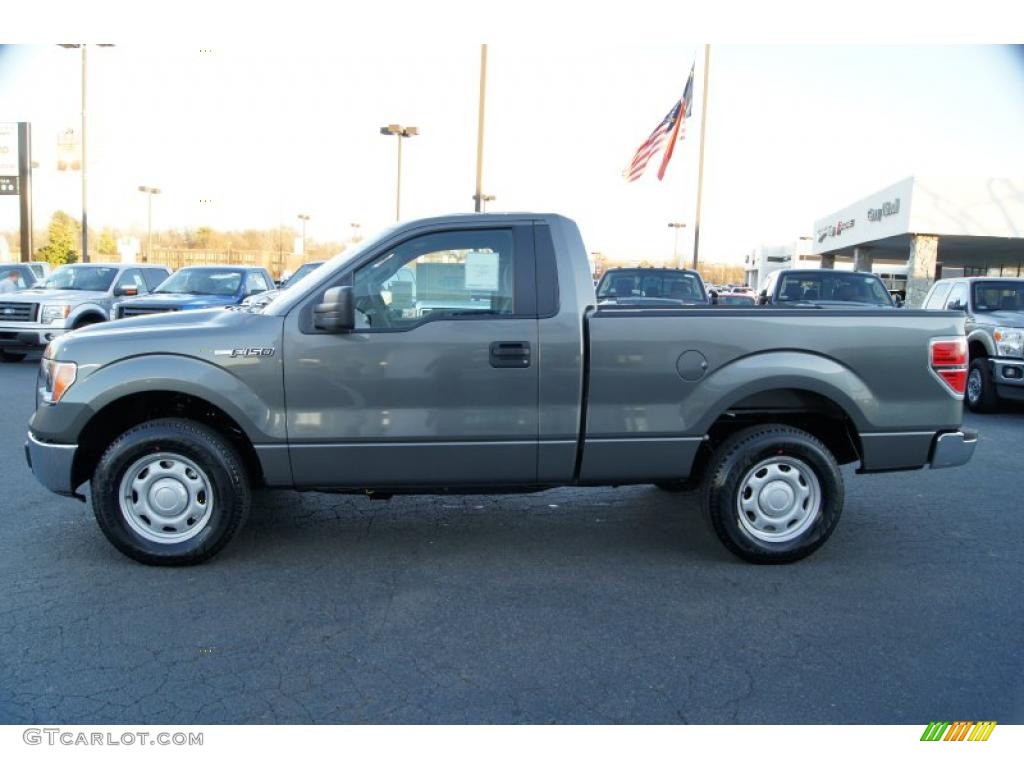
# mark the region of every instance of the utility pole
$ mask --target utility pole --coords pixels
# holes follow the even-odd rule
[[[18,122],[19,170],[20,248],[21,253],[20,258],[22,262],[30,262],[33,257],[33,234],[32,197],[31,180],[32,176],[31,145],[31,124],[26,122]]]
[[[157,188],[144,186],[139,186],[137,190],[148,195],[148,220],[147,237],[146,252],[144,262],[150,262],[152,258],[152,252],[151,248],[152,242],[152,202],[153,196],[161,193],[161,189]]]
[[[681,266],[678,254],[678,246],[679,230],[686,227],[686,223],[676,222],[669,222],[667,226],[675,230],[673,254],[673,265],[677,268]]]
[[[86,116],[87,104],[87,45],[83,43],[81,47],[82,106],[81,111],[81,170],[82,192],[82,263],[89,263],[88,240],[87,203],[87,191],[86,130],[87,120]]]
[[[474,199],[475,203],[475,212],[482,212],[484,207],[484,197],[482,189],[484,136],[485,118],[486,79],[487,69],[487,45],[482,43],[481,48],[478,129],[476,183]]]
[[[693,270],[697,270],[699,253],[699,242],[701,215],[704,162],[705,137],[708,97],[708,85],[710,61],[710,44],[705,44],[705,50],[703,80],[701,122],[697,200],[694,237]]]

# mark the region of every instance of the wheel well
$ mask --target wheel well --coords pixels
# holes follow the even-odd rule
[[[987,352],[983,343],[977,340],[972,340],[969,344],[969,359],[972,361],[979,357],[983,358],[987,356]]]
[[[84,313],[76,319],[73,327],[78,328],[86,324],[89,324],[97,322],[104,322],[107,318],[95,311],[89,311]]]
[[[862,450],[856,427],[843,409],[834,401],[818,393],[796,389],[780,389],[755,394],[739,401],[725,410],[712,425],[708,431],[709,440],[705,441],[695,461],[694,473],[702,473],[713,450],[732,434],[741,429],[764,423],[778,423],[804,430],[821,440],[835,457],[838,464],[847,464],[861,460]]]
[[[223,410],[201,398],[172,391],[152,391],[125,396],[109,404],[93,415],[81,433],[72,472],[74,488],[90,479],[102,454],[116,438],[132,427],[153,419],[171,417],[191,419],[214,429],[229,440],[239,452],[252,483],[262,486],[262,469],[256,452],[247,436],[237,423]]]

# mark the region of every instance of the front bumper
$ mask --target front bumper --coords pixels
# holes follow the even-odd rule
[[[25,328],[25,324],[9,324],[0,326],[0,348],[9,349],[42,349],[52,340],[66,333],[68,329],[60,327],[33,325]]]
[[[1017,358],[989,358],[990,371],[998,396],[1003,399],[1020,400],[1024,399],[1024,360]]]
[[[939,434],[934,440],[932,450],[930,464],[932,469],[946,468],[965,464],[971,459],[978,440],[978,434],[976,430],[964,429],[960,431]]]
[[[29,431],[25,445],[26,461],[37,480],[45,487],[57,494],[77,497],[72,479],[72,471],[77,445],[54,444],[42,442]]]

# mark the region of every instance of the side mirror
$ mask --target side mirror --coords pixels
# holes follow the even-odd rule
[[[718,301],[719,293],[714,290],[709,291],[709,296],[710,304],[717,305]]]
[[[351,332],[355,327],[355,306],[352,286],[341,286],[328,289],[325,293],[322,302],[314,307],[314,328],[332,333],[342,333]]]
[[[115,290],[115,295],[120,296],[129,296],[129,297],[138,295],[138,288],[134,286],[125,286]]]

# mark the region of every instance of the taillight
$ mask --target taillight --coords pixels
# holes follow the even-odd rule
[[[932,339],[930,343],[930,366],[932,370],[956,396],[963,396],[966,388],[968,353],[966,339],[960,336],[960,338]]]

